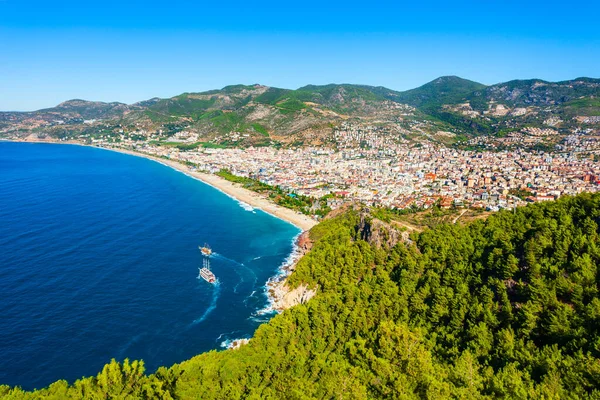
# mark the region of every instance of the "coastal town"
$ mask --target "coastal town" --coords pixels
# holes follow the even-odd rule
[[[351,202],[397,209],[427,209],[435,205],[444,208],[473,208],[494,211],[521,206],[531,202],[554,200],[564,195],[598,191],[600,179],[600,165],[595,161],[593,151],[582,158],[581,150],[589,150],[596,143],[575,134],[565,139],[563,148],[555,152],[529,151],[519,148],[497,151],[493,149],[480,151],[463,150],[429,142],[409,142],[376,128],[346,124],[334,131],[333,140],[331,146],[287,148],[260,147],[238,148],[209,148],[199,147],[188,150],[150,142],[126,141],[118,143],[96,140],[93,145],[127,150],[186,164],[190,170],[212,174],[225,170],[236,176],[250,178],[281,189],[290,196],[304,195],[314,199],[325,199],[329,208],[334,209]]]
[[[348,85],[311,86],[294,90],[286,90],[260,85],[226,87],[220,90],[177,96],[170,99],[154,99],[132,105],[71,100],[45,111],[0,113],[0,136],[9,140],[42,141],[83,144],[155,158],[202,180],[255,207],[279,206],[277,211],[290,221],[292,211],[297,225],[307,229],[333,210],[354,203],[411,213],[431,209],[496,211],[598,190],[600,179],[600,118],[597,114],[597,98],[600,82],[588,78],[556,83],[522,81],[492,85],[480,93],[485,86],[456,77],[441,77],[418,88],[402,93],[379,87]]]
[[[355,203],[394,210],[395,214],[414,213],[425,210],[483,210],[491,212],[598,190],[600,178],[600,120],[598,115],[600,80],[585,77],[563,82],[548,82],[540,80],[504,82],[488,86],[455,76],[443,76],[414,89],[400,92],[382,87],[346,84],[310,85],[293,90],[259,85],[234,85],[206,92],[188,93],[165,99],[155,98],[132,104],[69,100],[52,108],[29,112],[0,112],[0,137],[10,140],[39,141],[85,144],[157,159],[213,185],[253,207],[271,207],[287,219],[306,229],[334,210]]]

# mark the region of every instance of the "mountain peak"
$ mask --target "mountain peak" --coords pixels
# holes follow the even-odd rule
[[[55,107],[60,108],[75,106],[92,105],[100,102],[97,102],[80,99],[72,99],[62,102]]]
[[[464,81],[473,82],[455,75],[448,75],[446,76],[442,76],[437,78],[430,82],[431,83],[447,83],[454,82],[452,83],[458,82],[462,82]]]
[[[438,85],[444,84],[449,85],[461,86],[476,87],[479,89],[486,86],[486,85],[454,75],[449,75],[447,76],[442,76],[435,79],[421,86],[422,87],[433,84]]]
[[[461,99],[473,92],[482,89],[486,87],[486,85],[456,76],[442,76],[415,89],[402,92],[398,95],[397,100],[416,107],[428,107],[456,101]]]

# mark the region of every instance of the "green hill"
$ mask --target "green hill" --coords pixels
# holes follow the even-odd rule
[[[558,82],[549,82],[537,79],[525,80],[515,80],[486,87],[475,91],[468,97],[471,101],[477,104],[492,101],[508,105],[512,107],[545,106],[556,106],[580,98],[593,96],[597,98],[600,94],[600,79],[582,78],[578,78],[573,80]]]
[[[287,102],[293,102],[297,104],[307,102],[314,103],[339,113],[362,114],[367,113],[382,102],[389,100],[388,98],[382,95],[374,88],[367,86],[344,84],[330,84],[328,85],[308,85],[295,90],[272,88],[256,99],[257,102],[265,104],[275,105]]]
[[[260,327],[251,342],[238,350],[212,351],[145,377],[141,362],[110,363],[97,377],[85,378],[69,385],[62,380],[41,391],[29,393],[1,386],[0,394],[8,399],[57,398],[200,398],[204,399],[271,398],[293,399],[316,398],[368,398],[563,399],[600,398],[600,341],[599,248],[600,195],[586,195],[520,208],[515,214],[503,211],[468,225],[442,225],[412,236],[412,240],[404,242],[394,228],[362,211],[352,210],[312,228],[313,249],[301,259],[290,279],[290,286],[307,285],[318,289],[318,294],[307,303],[293,307]]]
[[[485,85],[455,76],[444,76],[436,79],[418,88],[390,95],[390,97],[395,101],[408,104],[418,108],[426,117],[431,118],[436,121],[440,121],[453,129],[457,129],[462,132],[471,135],[489,134],[492,130],[488,123],[485,121],[467,118],[457,113],[452,113],[445,109],[445,105],[463,103],[474,91],[484,89]]]
[[[295,142],[304,140],[303,132],[308,132],[318,140],[326,138],[332,127],[341,121],[342,117],[369,118],[380,114],[390,100],[365,86],[332,84],[323,86],[310,85],[296,90],[283,89],[258,85],[235,85],[212,91],[197,93],[187,93],[167,99],[161,99],[152,103],[144,111],[131,113],[125,119],[125,125],[145,119],[149,125],[155,125],[173,123],[199,133],[207,141],[232,132],[236,132],[249,136],[244,142],[251,144],[269,143],[275,138],[280,141]]]
[[[73,99],[62,103],[53,108],[43,109],[35,112],[41,114],[54,114],[61,117],[67,117],[87,119],[114,118],[133,108],[123,103],[115,102],[108,103],[88,101],[79,99]]]
[[[414,89],[402,92],[379,86],[344,84],[309,85],[293,90],[258,85],[232,85],[216,90],[186,93],[166,99],[155,98],[130,105],[72,100],[52,108],[31,112],[0,112],[0,134],[26,136],[35,133],[57,137],[92,137],[101,130],[104,136],[118,137],[125,134],[142,139],[167,141],[178,132],[187,131],[200,142],[210,142],[225,146],[276,145],[318,145],[331,141],[333,128],[345,121],[364,126],[379,126],[415,141],[434,140],[438,132],[450,132],[456,137],[501,134],[529,127],[546,128],[545,121],[558,121],[551,126],[561,135],[570,134],[574,129],[590,129],[584,122],[585,116],[599,116],[600,79],[582,78],[560,82],[548,82],[536,79],[512,81],[489,86],[454,76],[444,76]],[[591,121],[592,128],[597,129],[599,125]]]
[[[440,106],[444,104],[454,104],[465,100],[467,96],[478,90],[484,89],[486,86],[482,84],[455,76],[445,76],[436,79],[426,84],[414,89],[399,93],[394,98],[395,101],[408,104],[423,109],[429,109]]]

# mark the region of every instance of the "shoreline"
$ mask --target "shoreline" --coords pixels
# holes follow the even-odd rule
[[[129,150],[116,147],[105,147],[85,144],[75,141],[31,140],[9,140],[2,141],[20,143],[36,143],[59,144],[76,145],[106,150],[143,158],[157,162],[176,170],[202,182],[220,191],[235,200],[261,210],[272,216],[287,222],[299,228],[302,232],[310,230],[313,226],[317,225],[318,222],[305,215],[290,209],[275,204],[271,201],[255,192],[249,190],[216,175],[197,171],[193,171],[186,165],[176,160],[165,159],[149,154],[133,150]]]
[[[119,148],[111,148],[85,144],[75,141],[23,140],[3,140],[8,142],[23,143],[38,143],[75,145],[95,148],[147,159],[162,164],[210,186],[243,205],[245,204],[259,209],[272,216],[297,227],[301,231],[292,239],[292,251],[281,265],[277,267],[275,274],[268,279],[264,286],[264,293],[267,299],[267,305],[262,309],[257,310],[254,314],[259,315],[269,314],[273,312],[278,313],[297,304],[304,303],[317,293],[313,290],[309,290],[304,285],[291,290],[287,285],[287,279],[294,271],[297,263],[310,249],[311,245],[307,232],[319,223],[308,216],[275,204],[258,194],[215,175],[190,170],[188,166],[177,161],[165,159],[141,152]],[[237,348],[241,345],[246,344],[249,339],[244,338],[236,340],[237,344],[231,348]]]
[[[302,284],[295,288],[290,288],[287,284],[288,279],[295,270],[299,261],[312,249],[312,242],[308,231],[305,231],[293,238],[293,250],[280,266],[277,274],[269,278],[265,286],[268,303],[266,307],[256,312],[256,315],[261,315],[268,314],[273,312],[280,313],[287,309],[296,305],[305,303],[317,294],[317,288],[309,288],[306,284]]]
[[[146,153],[118,148],[112,148],[96,146],[88,146],[144,158],[157,162],[174,169],[200,181],[220,191],[236,201],[241,202],[261,210],[270,215],[294,225],[302,231],[307,231],[317,224],[318,222],[305,215],[284,207],[278,205],[254,192],[240,186],[216,175],[197,171],[193,171],[187,166],[178,161],[160,158]]]

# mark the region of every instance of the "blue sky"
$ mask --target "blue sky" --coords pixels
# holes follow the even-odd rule
[[[397,90],[411,89],[443,75],[456,75],[488,84],[514,79],[537,78],[549,80],[564,80],[582,76],[600,77],[600,3],[591,1],[569,2],[535,1],[414,1],[409,3],[374,1],[308,1],[298,2],[250,1],[209,2],[172,0],[168,1],[54,1],[0,0],[0,110],[31,110],[51,106],[71,98],[129,103],[155,97],[169,97],[183,92],[208,90],[238,83],[260,83],[277,87],[295,88],[308,84],[355,83],[385,86]]]

